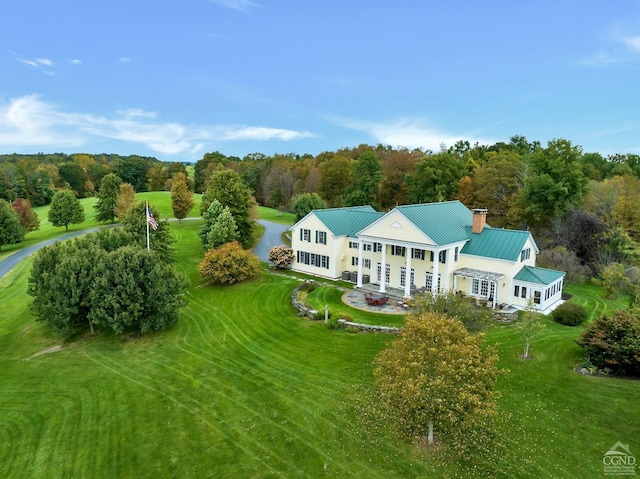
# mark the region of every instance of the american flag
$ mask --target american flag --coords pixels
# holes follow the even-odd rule
[[[146,214],[147,222],[153,230],[157,230],[158,226],[158,223],[154,218],[147,205],[147,212]]]

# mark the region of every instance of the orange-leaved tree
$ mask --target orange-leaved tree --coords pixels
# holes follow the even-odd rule
[[[407,316],[399,337],[386,349],[380,352],[375,361],[375,376],[383,404],[403,435],[412,438],[427,438],[430,445],[434,443],[434,433],[443,436],[463,426],[467,427],[475,421],[495,414],[498,393],[493,389],[500,372],[497,367],[498,355],[494,348],[484,346],[483,336],[479,334],[470,334],[461,322],[438,313],[424,313]]]

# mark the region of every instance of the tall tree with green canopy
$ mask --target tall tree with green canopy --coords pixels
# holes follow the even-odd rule
[[[79,197],[83,197],[87,196],[87,192],[86,185],[89,178],[82,166],[78,163],[74,162],[68,162],[58,165],[58,171],[61,178],[68,183],[71,190],[75,191]]]
[[[406,175],[405,180],[409,203],[420,203],[446,201],[454,198],[460,181],[468,172],[466,165],[455,153],[447,152],[441,152],[434,155],[427,155],[416,164],[415,171]]]
[[[496,400],[499,394],[493,389],[499,374],[497,367],[498,356],[494,348],[484,346],[482,334],[469,334],[461,322],[438,313],[427,313],[419,315],[407,315],[405,325],[397,339],[386,349],[379,353],[375,360],[375,375],[380,394],[379,398],[386,407],[395,423],[408,438],[427,438],[430,445],[434,443],[434,435],[445,435],[485,417],[497,413]]]
[[[547,147],[538,149],[530,154],[527,173],[522,194],[522,199],[526,213],[533,222],[545,224],[563,215],[570,206],[578,206],[585,194],[588,181],[584,174],[581,159],[583,150],[578,146],[573,146],[570,141],[563,139],[557,139],[548,142]]]
[[[137,156],[130,156],[120,160],[117,164],[115,172],[121,179],[124,182],[132,184],[136,192],[143,192],[147,191],[147,174],[150,168],[149,162],[142,158]]]
[[[100,188],[97,196],[98,200],[94,207],[98,213],[96,219],[99,221],[108,221],[113,224],[116,214],[116,210],[121,181],[119,177],[113,173],[109,173],[102,179]]]
[[[236,223],[238,230],[239,240],[244,247],[248,247],[252,242],[253,228],[254,223],[251,219],[250,215],[250,211],[254,203],[251,193],[242,180],[238,173],[232,170],[219,168],[210,177],[207,188],[202,198],[201,209],[201,213],[205,212],[213,200],[218,200],[222,206],[228,207]]]
[[[181,222],[189,213],[193,207],[195,202],[192,191],[189,190],[185,174],[181,172],[177,172],[173,177],[171,191],[172,210],[175,218],[176,218]]]
[[[342,156],[336,155],[330,159],[326,160],[319,165],[320,177],[320,183],[318,192],[326,201],[330,207],[341,207],[344,203],[344,196],[345,190],[349,183],[349,176],[351,169],[351,160]]]
[[[10,203],[3,199],[0,199],[0,250],[4,244],[13,244],[22,241],[24,238],[25,230],[21,225],[19,216],[13,208]]]
[[[120,248],[105,255],[95,268],[95,281],[90,294],[91,309],[88,315],[89,320],[108,327],[118,334],[133,328],[138,329],[141,334],[162,329],[177,322],[179,310],[187,304],[184,294],[186,280],[170,265],[161,261],[157,261],[156,254],[134,246]]]
[[[53,198],[50,207],[48,215],[48,219],[55,227],[64,226],[67,231],[70,224],[78,224],[84,222],[85,218],[85,214],[82,205],[71,190],[61,190],[56,193]]]
[[[322,209],[327,208],[326,202],[316,193],[303,193],[292,197],[292,203],[293,209],[296,215],[296,223],[314,209]]]
[[[172,259],[173,253],[173,239],[170,232],[168,222],[160,220],[160,214],[156,208],[149,204],[149,209],[158,223],[158,227],[154,230],[153,228],[149,228],[150,242],[150,247],[157,255],[161,259],[168,262]],[[147,223],[146,206],[144,202],[138,202],[127,210],[122,220],[123,229],[132,237],[134,242],[142,248],[146,248]]]
[[[27,293],[34,298],[30,306],[32,311],[39,321],[46,323],[54,332],[63,336],[70,336],[79,325],[84,324],[89,326],[91,334],[95,334],[94,323],[89,316],[92,306],[90,299],[90,293],[95,284],[95,266],[106,253],[94,243],[90,237],[85,237],[61,242],[57,242],[53,245],[42,249],[35,255],[29,279]]]
[[[346,189],[345,198],[345,206],[355,206],[370,205],[376,208],[380,208],[379,199],[379,186],[382,180],[382,175],[380,162],[372,151],[365,151],[352,166],[350,174],[350,186]]]

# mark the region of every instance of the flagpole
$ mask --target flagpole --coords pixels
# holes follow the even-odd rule
[[[146,227],[146,237],[147,251],[150,251],[150,234],[149,227],[150,229],[149,218],[149,208],[148,201],[146,201],[145,219]]]

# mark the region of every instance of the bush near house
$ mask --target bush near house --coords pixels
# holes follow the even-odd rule
[[[226,244],[216,249],[211,249],[206,252],[203,260],[199,265],[199,272],[205,284],[209,285],[220,284],[231,284],[241,282],[254,277],[260,273],[261,266],[259,258],[251,252],[243,249],[241,245],[236,241]]]
[[[596,319],[587,326],[577,341],[578,344],[586,349],[591,363],[599,369],[609,368],[617,375],[640,376],[640,309],[615,311],[611,316],[605,315]]]
[[[276,270],[282,270],[290,268],[294,258],[293,250],[285,245],[280,245],[274,247],[270,250],[268,255],[268,259],[273,265]]]
[[[555,322],[569,326],[576,326],[581,324],[587,320],[589,316],[587,309],[583,306],[575,303],[565,302],[554,310],[551,314]]]

